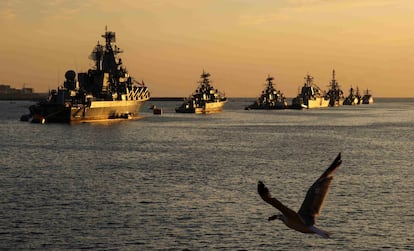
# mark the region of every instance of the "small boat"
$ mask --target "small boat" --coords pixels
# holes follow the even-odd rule
[[[329,106],[329,99],[327,99],[319,87],[313,83],[313,77],[308,74],[305,78],[305,82],[300,92],[297,96],[298,97],[293,98],[291,108],[296,109],[309,109],[327,107]]]
[[[342,106],[344,101],[344,96],[343,92],[340,88],[339,83],[336,81],[335,76],[335,70],[333,70],[332,75],[332,79],[329,86],[329,89],[326,95],[326,99],[329,99],[329,106],[333,107],[338,106]]]
[[[95,62],[95,67],[86,72],[78,73],[72,70],[68,70],[65,75],[66,79],[62,87],[51,91],[47,100],[40,101],[36,104],[29,107],[30,113],[32,117],[32,122],[37,123],[47,123],[51,122],[68,123],[75,121],[84,121],[114,119],[121,119],[137,117],[140,108],[145,101],[149,100],[150,95],[148,89],[143,82],[139,83],[132,78],[122,64],[122,60],[116,56],[122,52],[117,46],[112,44],[115,42],[115,32],[106,31],[102,37],[105,38],[105,45],[97,44],[89,57]]]
[[[150,108],[153,112],[154,115],[162,115],[163,111],[162,108],[157,107],[156,105],[152,105]]]
[[[246,110],[251,109],[268,109],[266,110],[275,109],[283,109],[287,108],[288,105],[286,99],[281,91],[275,89],[272,80],[274,80],[274,78],[270,76],[268,76],[266,80],[267,82],[266,89],[262,91],[262,93],[260,97],[252,104],[246,107]]]
[[[357,87],[355,91],[354,88],[351,87],[349,93],[349,94],[345,99],[343,103],[343,105],[358,105],[360,104],[362,99],[360,94],[359,93],[359,88]]]
[[[189,113],[202,114],[220,112],[222,111],[224,104],[228,101],[224,94],[219,92],[218,89],[214,89],[209,80],[210,74],[204,71],[201,75],[201,79],[199,82],[199,86],[191,96],[185,100],[183,104],[175,109],[177,113]]]
[[[372,95],[368,89],[365,92],[364,96],[362,98],[362,104],[372,104],[374,103],[374,99],[373,99]]]

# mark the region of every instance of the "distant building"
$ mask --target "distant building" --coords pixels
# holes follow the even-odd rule
[[[34,93],[34,92],[33,88],[29,88],[23,87],[22,89],[18,89],[14,88],[9,85],[5,84],[0,84],[0,100],[22,100],[41,99],[47,97],[47,93]]]
[[[2,84],[0,84],[0,94],[32,94],[33,92],[33,88],[28,88],[24,87],[21,89],[12,88],[10,85]]]
[[[11,88],[10,85],[6,85],[2,84],[0,86],[0,93],[3,94],[7,94],[11,92]]]
[[[25,94],[32,94],[33,92],[33,88],[22,88],[22,93]]]

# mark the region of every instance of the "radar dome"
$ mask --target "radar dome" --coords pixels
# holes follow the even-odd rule
[[[72,70],[69,70],[65,73],[65,77],[67,81],[74,81],[76,76],[76,72]]]

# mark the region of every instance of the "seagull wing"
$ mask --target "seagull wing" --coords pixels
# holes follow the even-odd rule
[[[309,189],[298,213],[300,215],[307,225],[315,225],[315,216],[318,216],[325,200],[331,183],[333,178],[333,174],[336,169],[340,166],[342,162],[341,157],[341,152],[338,155],[330,166],[314,183]]]
[[[266,202],[278,209],[278,210],[282,212],[282,214],[289,218],[290,216],[297,215],[297,213],[289,208],[285,206],[279,201],[275,198],[271,197],[270,193],[268,189],[264,184],[263,182],[259,181],[258,184],[258,192],[262,199]]]

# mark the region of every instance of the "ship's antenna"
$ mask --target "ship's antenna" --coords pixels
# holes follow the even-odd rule
[[[57,83],[60,83],[60,75],[59,72],[60,74],[60,69],[57,67],[56,71]],[[50,92],[50,87],[49,90]]]

